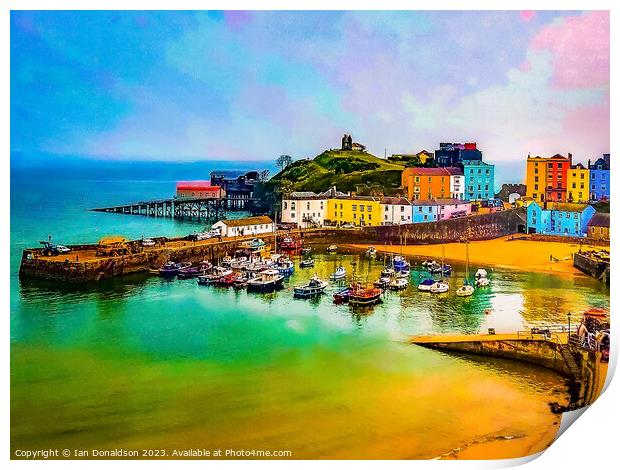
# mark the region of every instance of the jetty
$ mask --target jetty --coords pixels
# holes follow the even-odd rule
[[[595,400],[603,389],[607,372],[607,364],[599,348],[584,344],[575,332],[577,325],[569,331],[566,325],[561,325],[509,333],[495,334],[492,329],[488,334],[438,335],[413,336],[407,340],[411,344],[446,352],[469,354],[515,360],[552,369],[569,380],[569,392],[571,397],[569,408],[574,409],[590,404]],[[557,411],[564,411],[563,407]]]
[[[608,285],[610,284],[610,261],[609,252],[606,250],[589,250],[575,253],[573,259],[573,266],[588,275]]]
[[[173,198],[138,202],[129,204],[89,209],[92,211],[165,218],[171,218],[181,220],[215,221],[225,218],[227,212],[248,212],[253,213],[256,199],[247,197],[211,197],[207,198]]]

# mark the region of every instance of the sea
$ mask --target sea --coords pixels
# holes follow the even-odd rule
[[[314,272],[325,278],[339,265],[363,279],[375,280],[387,260],[368,258],[361,253],[315,253],[316,267],[306,272],[298,267],[281,292],[265,295],[200,286],[193,280],[165,280],[142,273],[84,286],[18,280],[21,251],[51,237],[58,244],[94,242],[105,236],[120,235],[131,238],[184,235],[202,228],[201,224],[136,216],[91,212],[91,208],[172,196],[176,180],[208,179],[210,170],[248,171],[274,168],[262,162],[65,162],[48,166],[11,164],[11,274],[10,278],[11,402],[11,449],[136,450],[144,458],[169,457],[174,450],[201,449],[243,451],[247,457],[265,456],[265,452],[289,452],[286,458],[436,458],[484,442],[520,440],[541,443],[521,447],[522,455],[542,449],[545,434],[558,427],[559,416],[551,414],[549,403],[568,401],[567,382],[550,370],[510,361],[441,353],[405,343],[410,335],[429,333],[464,333],[513,331],[544,322],[565,322],[568,311],[578,312],[590,306],[609,307],[609,288],[588,277],[555,276],[486,266],[492,285],[470,298],[456,298],[454,291],[462,282],[466,267],[456,264],[449,295],[433,296],[413,289],[384,295],[383,303],[368,311],[354,311],[347,305],[333,305],[330,295],[342,286],[331,284],[322,298],[313,301],[293,299],[292,286],[305,282]],[[412,286],[426,276],[419,260],[412,259]]]

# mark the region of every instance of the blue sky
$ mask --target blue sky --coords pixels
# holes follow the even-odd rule
[[[11,16],[11,150],[22,155],[75,155],[109,159],[186,160],[271,160],[285,152],[297,158],[311,156],[337,144],[346,131],[376,154],[411,152],[435,148],[440,141],[478,141],[488,160],[514,162],[531,153],[540,155],[572,152],[577,159],[593,158],[609,150],[609,15],[604,12],[513,12],[13,12]]]

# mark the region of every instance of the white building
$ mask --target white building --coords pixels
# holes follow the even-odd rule
[[[256,217],[252,217],[237,219],[227,219],[216,222],[212,227],[215,230],[219,229],[222,237],[229,237],[255,235],[275,232],[274,231],[274,223],[268,216],[257,216]]]
[[[293,192],[282,200],[282,208],[281,223],[293,223],[302,228],[306,228],[316,226],[323,226],[325,218],[327,214],[327,202],[329,198],[347,195],[338,191],[333,187],[326,191],[318,194],[308,191]]]
[[[462,200],[464,200],[465,196],[465,179],[464,175],[460,174],[450,174],[450,188],[451,198]]]
[[[380,201],[381,219],[381,225],[394,225],[409,224],[413,223],[412,216],[412,205],[406,198],[400,197],[385,197]]]

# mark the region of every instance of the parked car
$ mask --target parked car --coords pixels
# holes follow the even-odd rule
[[[155,241],[149,238],[143,238],[141,242],[141,245],[144,247],[151,247],[156,245]]]
[[[355,228],[356,226],[354,224],[350,223],[345,223],[340,226],[340,228]]]
[[[71,249],[63,245],[56,245],[55,247],[57,252],[60,254],[66,254],[71,252]]]

